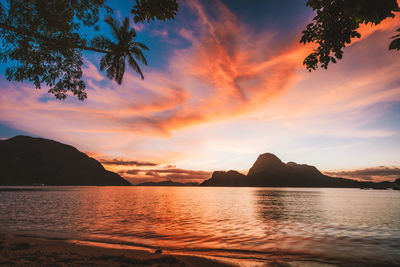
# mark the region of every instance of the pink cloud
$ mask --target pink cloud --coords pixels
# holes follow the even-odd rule
[[[152,30],[151,33],[151,35],[155,36],[159,36],[166,37],[168,36],[168,31],[166,30]]]
[[[194,33],[192,30],[189,30],[185,28],[181,28],[179,31],[179,34],[184,38],[189,41],[191,41],[191,42],[195,40]]]
[[[136,30],[134,31],[141,32],[145,27],[144,23],[140,23],[138,24],[133,24],[132,27]]]

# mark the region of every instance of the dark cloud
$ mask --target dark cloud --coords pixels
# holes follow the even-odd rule
[[[118,172],[118,174],[122,175],[126,174],[131,175],[136,175],[140,173],[142,171],[139,169],[132,169],[130,170],[123,170]]]
[[[156,172],[152,171],[148,171],[144,174],[147,176],[151,176],[156,177],[161,176]]]
[[[201,175],[210,174],[210,172],[202,171],[191,170],[175,168],[171,168],[167,169],[161,169],[147,170],[149,171],[159,173],[179,174],[187,174],[195,176]]]
[[[176,168],[176,165],[167,165],[163,168]]]
[[[400,177],[400,168],[398,167],[394,167],[378,166],[380,167],[375,167],[356,170],[346,171],[329,172],[325,172],[325,174],[332,176],[348,178],[357,178],[362,180],[373,181],[380,181],[387,180],[391,181],[396,179]]]
[[[200,179],[200,178],[203,180],[210,178],[211,174],[212,173],[209,173],[201,175],[193,176],[193,175],[189,173],[184,173],[186,174],[168,174],[162,177],[168,180],[196,180],[196,181]]]
[[[103,159],[98,160],[103,164],[108,165],[112,165],[131,166],[156,166],[159,164],[155,163],[149,162],[144,162],[132,160],[127,160],[115,159],[109,160]]]

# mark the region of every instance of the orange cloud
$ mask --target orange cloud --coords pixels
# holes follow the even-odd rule
[[[379,24],[377,25],[373,25],[372,23],[366,24],[361,24],[358,30],[358,31],[361,35],[361,38],[356,38],[352,39],[352,44],[353,44],[362,40],[369,37],[369,36],[375,32],[380,31],[393,31],[393,35],[395,35],[395,30],[399,27],[400,23],[400,16],[398,15],[397,15],[393,18],[388,18],[384,20]],[[389,47],[390,39],[386,40],[388,41],[387,47]]]
[[[68,100],[62,103],[56,101],[38,102],[44,94],[33,94],[30,88],[9,91],[7,98],[2,101],[4,111],[16,127],[40,134],[44,124],[58,125],[66,123],[65,127],[70,131],[110,134],[115,133],[126,135],[133,133],[144,136],[153,135],[170,135],[174,131],[198,124],[234,118],[263,107],[272,99],[281,94],[292,86],[297,68],[302,68],[301,61],[310,50],[310,47],[299,44],[297,37],[287,44],[276,48],[264,49],[275,41],[273,34],[255,32],[239,21],[233,13],[220,2],[215,3],[219,15],[217,19],[208,16],[199,2],[189,1],[192,10],[198,14],[196,30],[199,34],[195,36],[188,30],[180,29],[180,33],[190,39],[193,45],[188,48],[176,50],[170,61],[170,68],[165,72],[148,70],[144,81],[137,80],[137,76],[128,71],[121,86],[103,79],[104,77],[91,62],[87,62],[84,72],[88,87],[89,99],[84,103]],[[26,115],[34,113],[42,119],[43,126],[31,123]],[[51,109],[51,115],[45,111]],[[68,120],[60,119],[61,115]]]
[[[260,55],[260,51],[265,51],[263,47],[267,46],[273,39],[266,39],[267,34],[254,33],[245,26],[221,3],[217,2],[218,14],[218,19],[213,19],[208,16],[200,3],[191,0],[190,5],[199,15],[198,25],[200,36],[197,40],[191,35],[192,45],[189,49],[177,51],[171,61],[175,64],[171,66],[170,73],[182,75],[181,85],[187,93],[185,99],[174,109],[167,112],[162,116],[152,116],[144,119],[140,122],[151,125],[164,133],[207,122],[233,118],[252,111],[265,105],[271,99],[279,95],[291,86],[297,68],[301,67],[302,60],[310,48],[299,45],[297,39],[287,45],[273,51],[266,51]]]
[[[102,164],[106,165],[110,165],[125,166],[155,166],[159,164],[151,162],[146,162],[134,160],[130,160],[114,159],[101,159],[99,160]]]

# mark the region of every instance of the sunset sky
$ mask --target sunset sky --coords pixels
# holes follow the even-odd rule
[[[133,182],[172,179],[176,181],[199,181],[210,177],[212,171],[234,169],[246,173],[260,153],[272,152],[285,162],[292,161],[313,165],[329,174],[362,179],[391,180],[400,176],[400,52],[388,51],[390,40],[400,24],[400,16],[386,20],[376,27],[364,26],[360,30],[362,37],[344,50],[344,59],[324,70],[308,72],[302,64],[303,58],[314,48],[299,43],[301,32],[314,16],[312,10],[305,6],[306,1],[204,1],[184,0],[174,21],[146,23],[135,25],[139,40],[151,48],[145,55],[150,65],[141,69],[146,79],[142,80],[128,68],[121,86],[106,78],[99,68],[100,53],[85,53],[84,75],[87,87],[88,99],[82,102],[71,96],[63,101],[57,100],[44,88],[36,91],[31,83],[8,82],[4,75],[5,64],[0,66],[0,137],[4,139],[20,134],[49,138],[71,145],[103,162],[105,168],[116,171]],[[115,12],[115,16],[121,19],[128,15],[135,1],[109,1]],[[109,28],[102,23],[101,31],[108,34]],[[98,33],[87,32],[89,38]]]

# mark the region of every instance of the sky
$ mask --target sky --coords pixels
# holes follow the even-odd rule
[[[302,64],[303,59],[312,51],[313,45],[299,44],[301,33],[314,15],[311,9],[305,6],[305,1],[226,1],[210,0],[204,1],[186,0],[181,2],[179,11],[174,21],[154,22],[133,25],[138,35],[137,40],[144,43],[151,49],[145,55],[149,64],[141,68],[146,79],[142,80],[128,68],[121,85],[108,79],[99,69],[100,54],[85,51],[84,79],[87,87],[88,100],[80,101],[73,96],[58,101],[43,88],[37,91],[29,82],[9,82],[5,80],[3,63],[0,79],[0,138],[4,139],[21,134],[52,139],[69,144],[102,162],[106,168],[117,172],[134,183],[169,179],[185,182],[201,181],[211,176],[212,171],[233,169],[246,173],[260,153],[272,152],[285,162],[291,161],[312,165],[328,174],[362,180],[392,180],[400,176],[400,80],[398,73],[400,66],[400,52],[387,50],[391,38],[400,24],[400,17],[386,20],[377,26],[363,25],[360,30],[362,37],[344,49],[344,59],[326,69],[308,72]],[[135,1],[109,1],[116,17],[122,19],[128,14]],[[100,26],[101,33],[108,34],[109,30],[103,22]],[[89,38],[97,33],[86,31]]]

